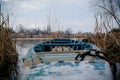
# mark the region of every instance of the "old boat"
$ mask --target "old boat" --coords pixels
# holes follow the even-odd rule
[[[99,48],[92,44],[84,42],[68,39],[53,39],[53,40],[42,42],[29,50],[24,62],[25,64],[25,61],[33,63],[32,64],[32,66],[24,67],[21,74],[22,74],[22,76],[20,80],[89,80],[114,80],[115,78],[114,72],[115,72],[114,66],[113,64],[109,62],[109,58],[107,57],[106,53],[99,51]],[[41,64],[36,64],[36,63],[40,63]],[[111,68],[112,66],[112,70]]]
[[[55,61],[74,61],[74,57],[78,54],[81,53],[81,54],[92,48],[92,49],[96,49],[99,50],[99,48],[94,45],[89,43],[76,40],[68,39],[64,38],[66,39],[63,38],[61,39],[55,39],[39,43],[39,44],[33,47],[29,50],[27,55],[26,58],[27,61],[31,60],[31,59],[36,57],[40,59],[41,62],[46,63],[52,62]]]

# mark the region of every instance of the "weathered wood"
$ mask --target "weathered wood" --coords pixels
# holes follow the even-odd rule
[[[28,62],[29,61],[24,61],[23,63],[23,67],[28,67],[29,65],[29,67],[33,65],[33,62],[32,61]],[[41,62],[40,58],[36,58],[32,60],[34,61],[38,64],[41,64]]]
[[[72,51],[67,51],[53,52],[54,51],[48,52],[36,52],[37,56],[37,58],[33,59],[37,64],[41,64],[42,63],[41,60],[40,56],[43,55],[47,55],[48,54],[53,55],[51,54],[55,55],[53,54],[59,54],[57,55],[67,53],[71,54],[72,53],[80,54],[78,53],[82,54],[88,51],[89,50],[76,50]],[[29,67],[33,65],[33,62],[31,60],[30,62],[24,61],[23,63],[23,67],[28,67],[29,65]],[[55,61],[54,57],[53,60],[51,57],[51,61]],[[67,61],[69,61],[69,59],[64,60]],[[74,58],[73,59],[74,61]]]
[[[37,55],[44,54],[57,54],[70,53],[82,53],[80,54],[87,52],[89,50],[76,50],[72,51],[59,51],[61,52],[57,51],[45,52],[36,52]]]

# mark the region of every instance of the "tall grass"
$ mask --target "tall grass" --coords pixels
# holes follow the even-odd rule
[[[109,57],[112,63],[113,62],[120,62],[120,28],[115,28],[108,24],[110,24],[110,23],[108,18],[103,18],[103,17],[102,15],[99,19],[97,17],[96,20],[95,32],[94,30],[95,34],[92,38],[94,44],[95,44],[103,51],[107,52]]]
[[[15,47],[15,43],[13,43],[11,36],[10,31],[7,24],[8,24],[8,18],[5,18],[1,13],[0,16],[1,20],[2,18],[0,26],[0,80],[17,80],[14,78],[18,77],[13,74],[17,74],[17,69],[16,68],[17,66],[18,54]]]

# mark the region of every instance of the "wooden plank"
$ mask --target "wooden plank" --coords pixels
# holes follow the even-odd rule
[[[82,53],[80,54],[87,52],[89,50],[75,50],[71,51],[57,51],[45,52],[36,52],[37,55],[42,54],[57,54],[70,53]]]
[[[82,54],[88,51],[89,50],[76,50],[72,51],[67,51],[53,52],[54,51],[50,52],[40,52],[36,53],[37,55],[37,57],[39,57],[43,63],[57,61],[74,61],[75,57],[79,54]]]
[[[80,54],[83,54],[84,52],[87,52],[88,50],[60,51],[60,52],[54,52],[52,51],[52,52],[36,52],[37,55],[37,58],[34,59],[33,61],[27,62],[27,61],[25,61],[23,62],[24,64],[23,64],[23,67],[28,67],[28,66],[32,66],[33,65],[33,61],[35,61],[37,64],[41,64],[41,61],[43,61],[43,62],[45,61],[46,62],[48,60],[48,62],[52,62],[52,61],[74,61],[74,57],[76,56],[74,54],[76,54],[76,55],[80,53]],[[62,55],[64,56],[64,59],[61,59],[62,58]],[[41,58],[41,56],[47,56],[47,57],[43,57]],[[72,57],[72,56],[74,56]],[[60,55],[59,55],[60,54]],[[68,54],[68,55],[67,54]],[[64,55],[65,55],[65,56]],[[58,56],[58,57],[57,57]],[[60,57],[61,57],[61,58]],[[65,58],[66,57],[66,58]],[[72,59],[73,58],[73,59]]]
[[[29,61],[29,62],[25,60],[24,62],[23,60],[23,67],[31,67],[33,64],[33,61],[35,62],[37,63],[35,64],[41,64],[41,60],[38,58],[34,58],[36,59],[32,59],[34,60],[32,61]]]

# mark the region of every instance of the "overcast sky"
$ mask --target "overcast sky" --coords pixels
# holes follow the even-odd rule
[[[30,29],[31,28],[38,28],[38,27],[44,30],[48,23],[48,20],[52,21],[51,22],[52,29],[53,31],[58,30],[58,26],[57,28],[58,25],[60,30],[64,30],[68,28],[71,28],[73,32],[81,31],[84,32],[92,32],[94,27],[94,19],[93,14],[94,14],[91,9],[90,6],[89,0],[0,0],[0,4],[1,3],[4,10],[2,11],[7,12],[12,16],[10,17],[11,23],[9,24],[13,25],[14,23],[14,27],[19,24],[23,24],[26,28]]]

